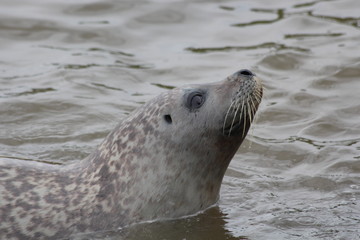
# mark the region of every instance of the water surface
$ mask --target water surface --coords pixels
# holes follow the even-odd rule
[[[170,88],[187,84],[217,81],[240,69],[249,68],[263,79],[266,90],[257,120],[244,143],[232,161],[224,179],[218,205],[201,214],[178,220],[142,224],[126,229],[81,235],[75,238],[111,239],[360,239],[360,2],[356,0],[310,1],[261,0],[251,1],[163,1],[159,0],[147,1],[32,1],[2,0],[0,10],[0,157],[30,161],[45,161],[50,163],[65,164],[82,159],[90,153],[120,119],[149,99]]]

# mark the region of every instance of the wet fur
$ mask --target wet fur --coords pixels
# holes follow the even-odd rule
[[[204,85],[197,85],[174,89],[156,97],[121,121],[92,154],[78,163],[66,166],[51,166],[39,163],[25,163],[21,161],[0,160],[0,236],[9,239],[24,239],[55,238],[66,237],[77,232],[91,232],[109,229],[113,229],[133,223],[154,219],[174,218],[195,213],[212,205],[217,201],[222,180],[229,163],[246,135],[261,99],[262,87],[257,77],[244,76],[238,72],[221,82]],[[193,89],[202,89],[208,93],[206,101],[202,107],[195,111],[189,111],[184,104],[184,92]],[[171,116],[172,122],[167,122],[164,118],[165,114]],[[241,123],[239,129],[234,129],[235,123]],[[228,133],[224,133],[226,126],[230,126]]]

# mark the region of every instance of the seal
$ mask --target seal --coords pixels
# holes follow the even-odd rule
[[[262,97],[262,83],[250,70],[240,70],[222,81],[201,85],[192,85],[173,89],[154,98],[122,120],[97,148],[93,153],[83,160],[73,164],[61,166],[32,162],[0,160],[0,237],[8,239],[50,239],[66,237],[72,234],[109,230],[148,220],[170,219],[193,214],[215,204],[218,199],[220,187],[225,172],[232,158],[246,136]]]

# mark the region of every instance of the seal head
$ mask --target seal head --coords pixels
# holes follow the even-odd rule
[[[230,161],[244,139],[248,131],[262,97],[262,86],[260,80],[248,70],[242,70],[237,72],[220,82],[200,85],[192,85],[181,88],[177,88],[164,93],[150,101],[122,122],[107,138],[99,148],[94,159],[101,160],[95,165],[98,170],[100,165],[106,164],[116,166],[107,170],[116,176],[113,182],[115,192],[106,192],[107,196],[113,198],[114,202],[121,201],[121,210],[127,212],[131,222],[163,218],[173,218],[195,213],[212,205],[217,201],[222,180]],[[132,182],[125,186],[124,182]]]

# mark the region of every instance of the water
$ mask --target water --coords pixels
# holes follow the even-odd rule
[[[75,238],[110,239],[360,239],[360,48],[360,4],[358,0],[310,1],[261,0],[253,1],[89,1],[24,1],[2,0],[0,11],[0,157],[29,161],[45,161],[56,164],[64,164],[79,160],[88,155],[120,119],[147,100],[169,88],[191,83],[217,81],[242,68],[249,68],[265,81],[265,96],[256,122],[231,164],[224,179],[218,205],[201,214],[178,220],[141,224],[127,229],[80,235]]]

